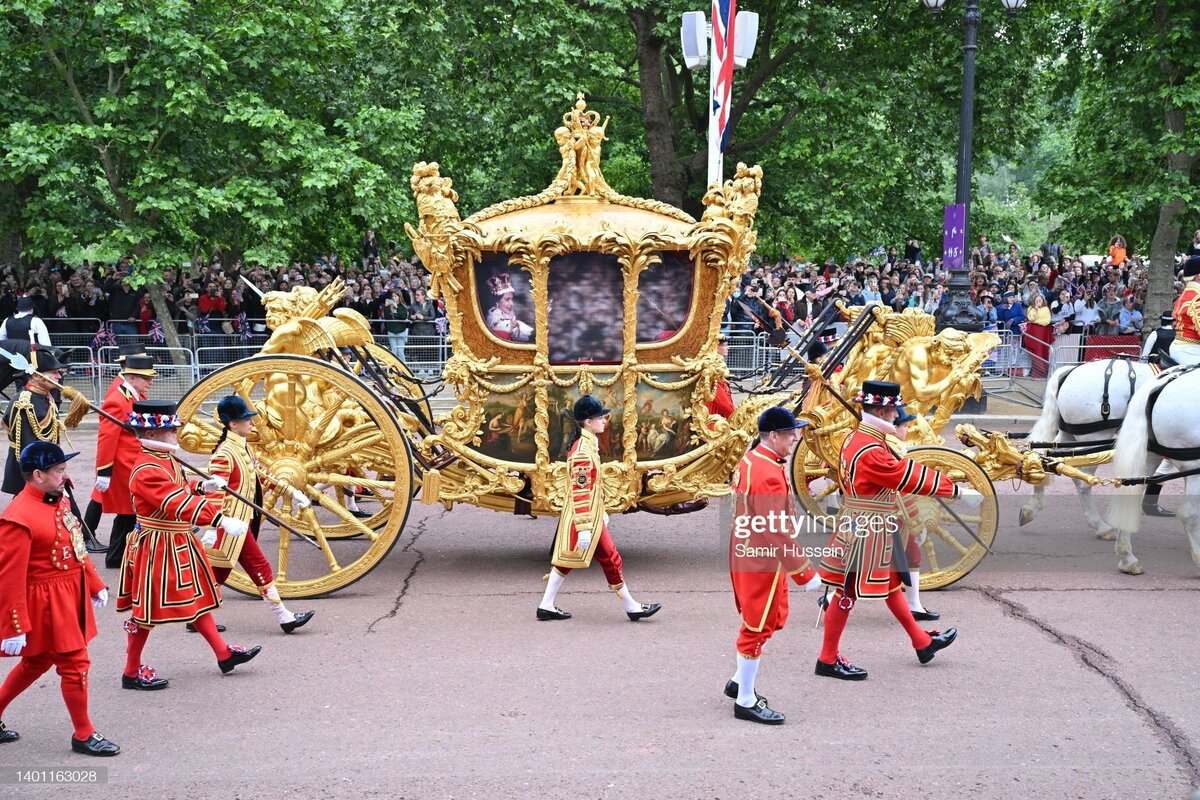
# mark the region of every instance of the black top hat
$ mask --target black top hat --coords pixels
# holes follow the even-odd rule
[[[1182,274],[1185,277],[1191,277],[1200,274],[1200,254],[1186,259],[1183,265]]]
[[[1160,318],[1160,326],[1173,328],[1176,321],[1171,312],[1164,312]]]
[[[583,422],[589,419],[604,416],[611,413],[611,409],[604,408],[598,399],[591,395],[584,395],[577,400],[573,409],[573,417],[576,422]]]
[[[800,420],[789,410],[780,406],[774,406],[768,408],[761,413],[758,419],[758,430],[761,435],[776,431],[790,430],[802,428],[808,424],[808,420]]]
[[[217,406],[218,417],[224,426],[233,421],[248,419],[259,414],[251,409],[244,399],[238,395],[234,394],[221,399]]]
[[[871,406],[898,406],[903,405],[900,394],[901,388],[898,383],[885,381],[867,380],[863,384],[858,394],[853,398],[853,402]]]
[[[122,373],[145,376],[146,377],[155,377],[157,374],[154,367],[154,361],[152,357],[143,355],[129,355],[125,358]]]
[[[64,463],[75,457],[78,453],[65,454],[59,445],[47,441],[37,440],[25,446],[21,451],[19,458],[19,466],[22,473],[31,473],[36,470],[47,470],[54,466]]]
[[[32,297],[28,296],[22,296],[16,299],[16,308],[18,313],[31,312],[34,307]]]
[[[815,362],[824,356],[828,351],[827,345],[819,339],[818,339],[809,346],[807,357],[810,362]]]
[[[123,363],[128,356],[136,355],[147,356],[145,345],[140,343],[127,343],[119,345],[119,354],[116,359],[117,363]]]
[[[31,351],[30,361],[39,372],[58,371],[65,369],[65,366],[61,363],[52,349],[35,349]]]

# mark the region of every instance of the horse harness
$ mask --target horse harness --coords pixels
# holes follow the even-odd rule
[[[1137,382],[1137,375],[1133,360],[1127,356],[1117,356],[1109,359],[1104,375],[1104,381],[1101,402],[1101,420],[1085,423],[1068,423],[1059,415],[1059,426],[1062,431],[1074,435],[1084,435],[1119,428],[1123,418],[1110,419],[1111,410],[1109,388],[1117,362],[1124,362],[1128,369],[1128,376],[1131,399],[1135,391]],[[1064,382],[1080,365],[1076,365],[1063,373],[1056,390],[1060,392]]]
[[[1161,393],[1165,387],[1178,378],[1200,368],[1200,364],[1190,364],[1174,368],[1164,373],[1164,377],[1151,389],[1146,406],[1146,420],[1149,451],[1176,461],[1187,461],[1200,460],[1200,446],[1181,448],[1165,446],[1159,443],[1154,433],[1152,421],[1153,410]]]

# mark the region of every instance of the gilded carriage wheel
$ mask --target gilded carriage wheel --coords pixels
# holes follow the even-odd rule
[[[827,500],[837,489],[837,472],[836,465],[830,466],[811,448],[807,437],[802,437],[798,443],[792,457],[791,470],[792,483],[797,497],[804,508],[812,517],[819,520],[827,516],[829,512],[826,510]]]
[[[922,559],[921,570],[921,590],[933,590],[950,586],[970,573],[988,553],[981,542],[992,548],[998,529],[998,508],[994,487],[989,477],[980,466],[960,451],[934,446],[920,446],[909,449],[907,456],[914,461],[937,470],[964,488],[969,487],[983,495],[984,499],[978,511],[967,510],[961,501],[943,500],[952,513],[932,498],[914,498],[919,521],[910,527],[917,532]],[[967,531],[968,526],[980,542]]]
[[[178,411],[185,424],[179,438],[183,449],[207,456],[215,446],[221,430],[215,418],[215,403],[228,394],[238,392],[259,414],[249,448],[268,474],[303,490],[314,505],[295,514],[289,491],[264,483],[263,505],[311,540],[306,541],[265,521],[258,541],[270,560],[276,563],[276,585],[284,598],[313,597],[332,593],[366,576],[396,544],[412,504],[413,462],[408,441],[389,404],[380,398],[375,388],[344,369],[304,355],[275,355],[246,358],[210,374],[183,397]],[[337,490],[352,486],[365,487],[380,498],[384,510],[368,521],[354,518],[339,501]],[[234,570],[227,585],[246,594],[257,594],[257,588],[239,568]]]

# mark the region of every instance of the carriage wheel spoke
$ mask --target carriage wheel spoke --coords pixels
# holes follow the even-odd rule
[[[341,569],[329,545],[324,529],[318,519],[311,506],[304,509],[304,515],[325,556],[330,572],[336,573]],[[287,534],[281,531],[281,537]]]
[[[373,542],[379,538],[377,533],[347,511],[341,503],[325,494],[321,493],[316,496],[321,506],[335,515],[342,522],[351,526],[360,534],[365,536]],[[310,517],[315,520],[315,513]],[[312,512],[311,507],[305,511]],[[323,537],[321,545],[325,546]],[[324,536],[323,529],[320,535]]]
[[[928,534],[928,529],[926,529],[926,536],[922,547],[925,553],[925,561],[929,566],[926,572],[938,572],[940,568],[933,537]]]
[[[937,536],[958,552],[960,557],[965,557],[968,552],[968,548],[963,545],[940,524],[935,526],[934,531]]]

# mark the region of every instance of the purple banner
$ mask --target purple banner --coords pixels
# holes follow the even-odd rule
[[[943,262],[945,269],[964,269],[964,260],[966,239],[965,220],[965,204],[955,204],[945,206],[944,219],[944,231]]]

